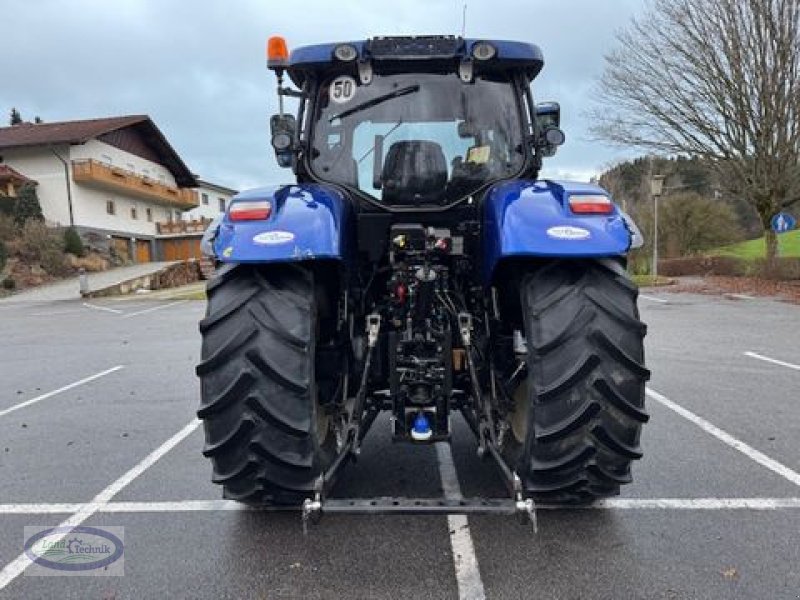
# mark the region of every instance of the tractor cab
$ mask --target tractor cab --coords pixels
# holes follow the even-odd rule
[[[272,118],[272,140],[279,164],[293,167],[300,181],[337,185],[365,202],[389,210],[412,207],[440,210],[463,201],[496,181],[536,176],[544,156],[552,155],[564,136],[558,128],[558,104],[541,105],[538,113],[532,102],[530,83],[543,67],[541,51],[528,43],[463,39],[450,36],[375,38],[361,42],[300,47],[289,55],[281,38],[269,39],[269,65],[279,76],[278,94],[300,98],[299,119],[282,112]],[[286,88],[281,83],[285,71],[300,91]]]

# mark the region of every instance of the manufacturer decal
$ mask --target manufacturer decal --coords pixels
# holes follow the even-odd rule
[[[591,237],[590,231],[583,228],[571,226],[555,226],[549,228],[546,233],[550,237],[554,239],[569,240],[585,240]]]
[[[229,246],[224,249],[222,253],[223,257],[228,258],[232,255],[233,251],[233,246]]]
[[[263,232],[253,237],[253,242],[257,244],[268,245],[277,245],[291,242],[295,239],[295,235],[287,231],[277,230],[273,231]]]
[[[343,104],[348,102],[354,97],[357,87],[356,80],[352,77],[347,75],[343,75],[336,78],[330,85],[329,96],[331,101],[338,104]]]

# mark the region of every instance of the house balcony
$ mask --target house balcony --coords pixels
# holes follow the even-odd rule
[[[202,219],[188,221],[180,220],[156,223],[157,231],[158,235],[179,235],[194,234],[199,235],[205,232],[213,219],[200,218]]]
[[[191,189],[174,187],[121,168],[90,159],[72,161],[73,179],[76,183],[129,195],[168,207],[186,210],[199,206],[199,197],[197,192]]]

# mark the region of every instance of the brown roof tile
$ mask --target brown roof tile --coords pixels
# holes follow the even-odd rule
[[[13,126],[0,128],[0,150],[21,147],[44,146],[59,144],[81,144],[107,133],[135,125],[156,148],[164,163],[174,175],[179,186],[192,187],[197,184],[194,176],[148,115],[129,115],[127,116],[34,124],[26,123]]]
[[[68,143],[83,143],[100,135],[138,123],[149,120],[147,115],[132,115],[128,116],[36,124],[26,123],[0,128],[0,149],[13,147]]]

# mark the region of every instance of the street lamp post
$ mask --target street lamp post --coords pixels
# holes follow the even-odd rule
[[[650,179],[650,192],[653,199],[654,211],[653,246],[653,253],[651,274],[653,278],[654,284],[657,277],[658,269],[657,265],[658,261],[658,199],[663,193],[663,186],[665,175],[652,175]]]

